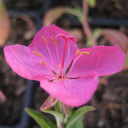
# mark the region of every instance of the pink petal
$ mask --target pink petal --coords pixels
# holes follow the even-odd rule
[[[85,52],[90,52],[90,54],[81,54],[77,57],[75,59],[70,70],[66,76],[70,77],[74,77],[81,76],[96,72],[99,76],[103,76],[112,74],[121,70],[121,66],[123,65],[124,61],[125,61],[124,56],[125,55],[118,46],[95,46],[97,47],[85,48],[80,50],[80,52],[87,51]]]
[[[51,82],[52,81],[42,80],[40,84],[42,88],[46,90],[50,95],[56,98],[65,104],[66,104],[70,106],[80,106],[88,102],[91,98],[97,88],[97,84],[98,80],[97,81],[97,76],[93,76],[95,75],[91,76],[86,76],[81,78],[75,79],[61,79],[57,81]]]
[[[15,72],[19,75],[27,79],[38,80],[42,79],[43,78],[51,78],[51,73],[45,66],[41,65],[39,61],[41,60],[41,58],[34,54],[31,50],[31,49],[25,46],[19,45],[12,45],[10,46],[6,46],[4,49],[5,56],[6,60],[10,66],[13,70]]]
[[[52,26],[44,27],[38,32],[33,41],[29,46],[30,48],[39,53],[43,55],[43,58],[44,56],[46,60],[50,65],[53,70],[56,71],[58,70],[58,65],[60,65],[62,64],[62,60],[64,44],[64,39],[61,37],[57,37],[58,34],[62,34],[66,36],[71,36],[71,35],[60,28],[54,25],[50,25]],[[75,52],[78,48],[75,41],[71,40],[68,40],[67,48],[66,53],[65,62],[65,66],[63,67],[67,68],[70,64],[74,56]],[[51,36],[55,41],[57,43],[54,43],[52,39],[51,40]],[[46,44],[45,40],[46,38],[47,42]]]

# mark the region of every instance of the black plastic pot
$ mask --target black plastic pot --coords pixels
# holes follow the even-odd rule
[[[116,27],[117,25],[117,27],[121,25],[128,25],[128,19],[116,19],[112,18],[114,19],[110,18],[90,18],[90,23],[93,25],[108,26]]]
[[[97,18],[89,17],[89,21],[88,22],[90,25],[97,26],[112,27],[119,27],[121,25],[128,25],[128,19],[116,19],[112,18],[114,19],[110,18]],[[71,25],[72,26],[81,26],[81,24],[76,17],[72,17],[67,15],[63,15],[60,19],[59,18],[57,22],[60,26],[64,26],[64,24],[68,21]]]

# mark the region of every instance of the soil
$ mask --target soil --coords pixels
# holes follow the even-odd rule
[[[108,84],[104,85],[100,83],[97,90],[92,99],[87,105],[95,106],[96,110],[85,115],[85,117],[83,121],[86,128],[127,128],[128,126],[128,71],[122,71],[118,73],[109,77],[101,78],[106,80]],[[0,50],[0,88],[3,92],[7,98],[6,102],[0,103],[0,125],[7,125],[11,126],[18,122],[19,122],[25,94],[26,88],[26,80],[22,78],[13,72],[4,59],[3,46]],[[127,8],[128,4],[127,0],[97,0],[97,6],[93,9],[90,8],[90,12],[89,14],[96,17],[99,16],[105,17],[104,16],[120,18],[128,18]],[[15,44],[20,44],[27,45],[31,42],[32,36],[29,39],[24,37],[26,33],[29,28],[27,26],[28,24],[19,18],[11,17],[11,31],[6,45]],[[35,0],[36,4],[31,3],[29,0],[25,1],[25,0],[16,1],[18,0],[4,0],[8,8],[29,9],[35,9],[39,7],[44,1],[39,0],[37,1]],[[86,46],[84,33],[81,26],[72,26],[70,22],[66,22],[66,24],[62,25],[65,29],[71,32],[72,34],[75,33],[79,41],[78,46],[81,48]],[[38,110],[47,97],[49,95],[45,91],[38,86],[35,91],[34,106],[35,109]],[[78,0],[65,1],[63,0],[55,0],[52,5],[53,7],[58,6],[66,5],[75,6],[81,6],[82,2]],[[127,26],[120,26],[118,29],[125,32],[128,36],[128,31]],[[102,37],[100,44],[108,44],[108,42]],[[40,128],[34,122],[33,128]],[[20,4],[21,1],[24,4]],[[36,84],[39,85],[39,83]]]
[[[96,0],[96,6],[92,8],[93,7],[89,7],[89,16],[91,17],[95,17],[110,18],[118,18],[116,19],[124,18],[128,18],[128,1],[126,0]],[[59,6],[63,6],[78,7],[82,8],[82,0],[69,0],[71,1],[65,0],[67,1],[61,0],[56,0],[55,2],[54,0],[53,7]]]
[[[128,1],[126,0],[97,0],[97,3],[95,7],[94,8],[90,8],[89,13],[90,16],[95,17],[101,17],[105,18],[103,17],[114,18],[118,18],[116,19],[124,18],[128,18],[128,7],[127,9],[128,5]]]
[[[100,84],[99,85],[98,89],[92,99],[89,104],[90,105],[96,108],[96,110],[92,112],[90,112],[86,114],[84,119],[85,127],[90,128],[127,128],[128,126],[128,97],[128,71],[122,71],[108,78],[108,84],[107,86]]]
[[[1,48],[0,49],[0,90],[3,92],[7,99],[5,102],[0,102],[0,125],[8,125],[10,126],[15,124],[19,122],[24,103],[24,98],[26,90],[26,80],[22,78],[15,73],[14,73],[5,60],[3,51],[3,47]],[[25,32],[27,29],[26,24],[23,20],[17,19],[13,17],[14,18],[10,18],[11,25],[11,29],[10,32],[9,37],[5,45],[20,44],[28,45],[30,41],[28,41],[24,40],[24,36]]]

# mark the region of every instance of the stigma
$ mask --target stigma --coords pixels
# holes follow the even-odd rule
[[[61,63],[62,68],[64,68],[64,64],[65,56],[67,47],[67,43],[69,39],[70,40],[77,42],[77,38],[73,36],[66,36],[62,34],[58,34],[57,36],[56,34],[56,38],[60,37],[64,39],[64,45],[63,52],[62,61],[62,65]]]

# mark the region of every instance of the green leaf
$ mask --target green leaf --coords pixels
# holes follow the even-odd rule
[[[73,15],[77,17],[80,23],[84,22],[83,21],[83,12],[81,8],[70,8],[67,13]]]
[[[64,119],[64,115],[59,112],[54,111],[49,109],[48,109],[44,111],[43,112],[51,114],[55,117],[57,122],[57,126],[60,127],[62,124]]]
[[[96,6],[96,0],[88,0],[88,5],[93,8]]]
[[[92,43],[98,39],[101,35],[102,29],[101,28],[97,28],[94,30],[93,31],[91,38],[88,38],[87,43],[88,48],[89,47],[94,45]]]
[[[44,116],[39,112],[32,109],[25,108],[26,112],[33,118],[35,119],[37,123],[42,127],[40,128],[57,128],[57,127],[53,122],[48,119],[50,118],[48,118],[45,116]]]
[[[78,19],[81,23],[83,16],[82,9],[81,8],[77,8],[65,7],[58,7],[51,9],[48,11],[46,13],[44,17],[43,24],[44,26],[48,26],[48,25],[52,24],[57,20],[64,14],[70,14],[75,16],[79,18]]]
[[[63,113],[62,105],[63,104],[59,101],[58,100],[54,107],[55,111],[61,113]]]
[[[82,116],[76,121],[74,121],[76,122],[69,127],[71,128],[83,128],[83,116]],[[66,126],[66,128],[67,128],[67,127]]]
[[[10,30],[10,22],[7,10],[6,9],[4,2],[4,0],[0,0],[0,47],[3,47],[5,45],[6,41],[8,38]]]
[[[82,119],[83,115],[89,111],[95,110],[96,109],[90,106],[85,106],[83,107],[82,107],[73,112],[71,116],[69,117],[67,121],[66,128],[77,128],[76,125],[80,128],[84,127],[82,125]],[[78,126],[79,125],[81,126]]]
[[[122,32],[114,29],[104,29],[101,31],[101,35],[102,35],[113,45],[118,46],[124,51],[122,52],[126,52],[124,53],[128,52],[128,36]]]

